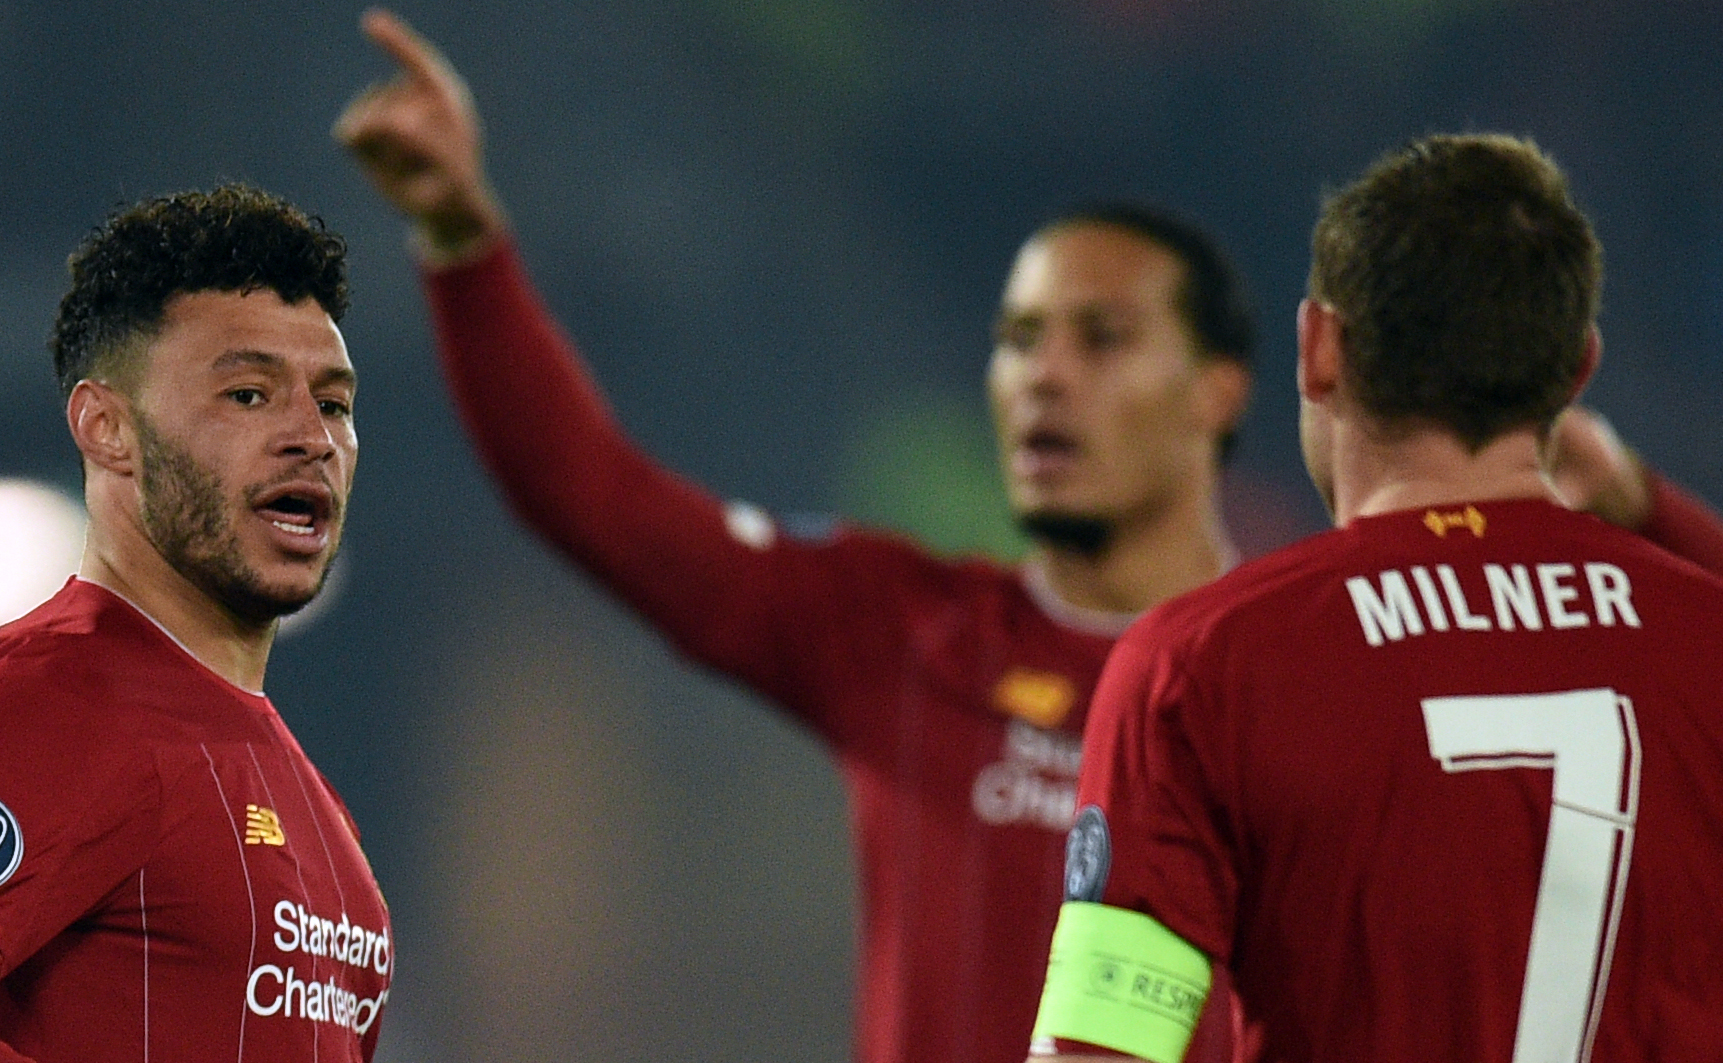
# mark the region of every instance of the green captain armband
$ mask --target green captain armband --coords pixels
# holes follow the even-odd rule
[[[1142,913],[1096,903],[1068,901],[1062,905],[1052,941],[1048,973],[1032,1037],[1074,1040],[1131,1054],[1156,1063],[1181,1063],[1211,985],[1212,973],[1209,958],[1154,919]]]

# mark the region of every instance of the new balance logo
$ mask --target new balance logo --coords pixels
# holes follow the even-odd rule
[[[277,814],[271,809],[253,804],[246,804],[246,828],[244,842],[248,845],[258,845],[284,846],[285,838]]]

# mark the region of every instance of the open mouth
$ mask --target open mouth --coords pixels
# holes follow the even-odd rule
[[[290,535],[314,538],[327,520],[332,506],[331,496],[325,490],[303,486],[288,486],[266,495],[255,503],[254,510],[273,526]]]
[[[1045,423],[1039,423],[1026,427],[1016,435],[1008,467],[1009,475],[1020,483],[1032,483],[1049,487],[1074,474],[1082,458],[1084,449],[1080,436]]]
[[[1040,457],[1073,457],[1078,451],[1077,441],[1071,436],[1048,429],[1037,429],[1026,434],[1021,441],[1022,448],[1031,454]]]

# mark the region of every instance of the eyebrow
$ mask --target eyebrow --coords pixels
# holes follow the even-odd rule
[[[274,353],[252,349],[236,349],[225,352],[214,361],[212,368],[219,372],[244,367],[252,367],[280,373],[286,368],[286,360]],[[316,376],[312,382],[314,387],[334,383],[356,388],[357,378],[355,371],[347,366],[332,366]]]

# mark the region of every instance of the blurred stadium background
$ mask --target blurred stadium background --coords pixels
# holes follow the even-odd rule
[[[1045,212],[1094,196],[1142,196],[1179,209],[1219,230],[1252,280],[1264,327],[1258,392],[1229,488],[1229,507],[1250,553],[1321,524],[1296,455],[1292,320],[1320,189],[1348,178],[1383,147],[1430,130],[1499,129],[1533,135],[1565,164],[1607,247],[1606,362],[1591,397],[1652,462],[1714,500],[1723,498],[1718,442],[1723,336],[1723,4],[1666,0],[667,0],[657,3],[409,1],[399,10],[442,45],[471,82],[487,122],[492,168],[546,297],[582,342],[627,426],[652,453],[718,491],[784,511],[838,512],[919,531],[949,550],[1015,550],[995,481],[980,386],[995,298],[1015,245]],[[358,411],[364,454],[337,597],[278,646],[268,689],[356,815],[396,918],[400,963],[379,1057],[384,1060],[847,1060],[852,881],[842,794],[815,744],[739,692],[671,661],[658,640],[514,526],[476,465],[442,393],[402,229],[329,140],[327,129],[349,94],[387,70],[356,33],[358,6],[326,2],[0,3],[0,473],[76,496],[79,479],[44,348],[70,248],[114,204],[147,194],[244,177],[317,211],[351,240],[354,307],[344,329],[363,380]],[[35,496],[17,512],[66,523],[66,508]],[[5,546],[0,566],[25,567],[25,548]]]

